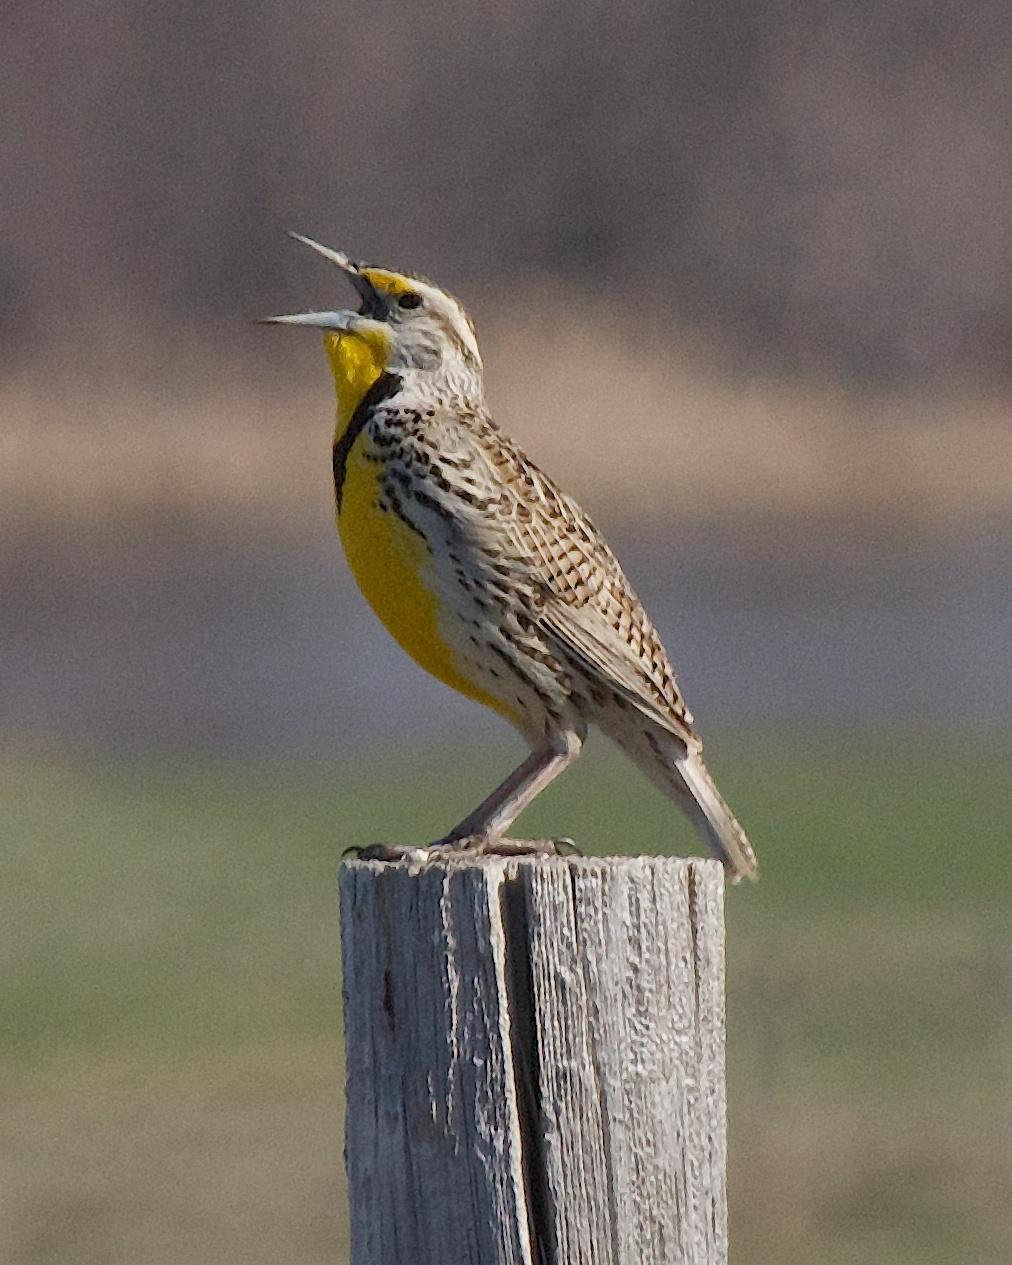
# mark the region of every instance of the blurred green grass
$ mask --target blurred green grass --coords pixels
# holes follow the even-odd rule
[[[83,760],[49,755],[6,759],[5,836],[0,877],[3,1089],[0,1258],[21,1263],[322,1262],[345,1258],[335,872],[342,847],[377,838],[433,838],[477,800],[517,752],[494,739],[477,755],[454,750],[360,752],[353,766]],[[732,1261],[834,1265],[871,1259],[898,1265],[1012,1260],[1012,951],[1006,925],[1012,886],[1008,743],[848,733],[808,735],[758,750],[723,743],[713,768],[759,848],[763,881],[727,893]],[[691,833],[664,800],[598,742],[524,818],[524,831],[573,834],[588,851],[695,851]]]

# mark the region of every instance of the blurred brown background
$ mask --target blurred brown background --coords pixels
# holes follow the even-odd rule
[[[917,4],[545,6],[226,6],[5,6],[0,260],[5,561],[8,665],[2,729],[17,740],[205,740],[213,746],[307,739],[307,708],[321,715],[312,740],[327,745],[335,708],[370,707],[373,657],[423,690],[379,638],[347,635],[362,617],[355,598],[334,605],[333,585],[345,583],[330,536],[326,471],[330,388],[313,339],[254,328],[256,315],[345,299],[337,277],[280,232],[294,226],[369,259],[424,270],[462,293],[480,320],[495,412],[597,514],[654,603],[695,643],[687,684],[702,714],[711,691],[736,709],[962,712],[1005,718],[1010,700],[1008,520],[1012,483],[1008,398],[1012,315],[1012,161],[1005,5]],[[364,669],[332,680],[320,698],[320,666],[351,653]],[[621,523],[648,518],[650,540]],[[784,673],[784,639],[799,643]]]
[[[1002,1207],[1009,1169],[1008,944],[996,929],[1010,891],[1008,765],[1012,695],[1012,285],[1012,15],[1000,0],[602,5],[296,4],[151,6],[7,1],[0,16],[0,719],[9,840],[3,948],[10,987],[6,1229],[16,1261],[332,1260],[341,1253],[338,1031],[330,885],[339,847],[385,832],[436,833],[515,756],[508,734],[417,672],[378,629],[346,575],[333,531],[328,468],[333,390],[313,336],[254,327],[258,315],[347,301],[337,274],[282,234],[292,227],[368,260],[425,272],[463,296],[479,323],[493,412],[604,527],[661,627],[729,792],[761,835],[765,880],[732,906],[732,1144],[737,1260],[1006,1261],[1012,1233]],[[599,756],[542,818],[607,849],[598,786],[620,797],[614,829],[632,848],[694,846],[630,771]],[[858,1075],[846,1059],[857,1050],[879,1052]],[[852,981],[870,970],[878,1010]]]

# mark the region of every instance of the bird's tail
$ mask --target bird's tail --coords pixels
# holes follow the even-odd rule
[[[710,850],[723,864],[730,880],[737,882],[743,877],[757,879],[757,859],[744,830],[721,795],[704,763],[698,746],[688,746],[669,732],[651,724],[646,730],[636,732],[624,727],[620,732],[610,725],[605,729],[636,763],[687,815]]]
[[[688,792],[688,796],[679,796],[679,802],[712,852],[721,860],[732,881],[736,882],[745,877],[755,880],[757,876],[757,858],[744,830],[718,790],[698,751],[689,750],[684,757],[675,760],[675,775]]]

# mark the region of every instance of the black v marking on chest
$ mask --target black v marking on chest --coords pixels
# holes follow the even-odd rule
[[[400,389],[402,381],[399,375],[385,372],[374,382],[357,407],[346,429],[333,445],[332,459],[335,496],[338,512],[342,506],[344,482],[346,478],[348,456],[357,438],[367,423],[375,407],[384,400],[396,394]]]

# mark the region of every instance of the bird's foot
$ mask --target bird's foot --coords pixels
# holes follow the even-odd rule
[[[487,855],[507,857],[528,856],[568,856],[580,853],[573,839],[566,837],[547,839],[519,839],[481,833],[459,837],[448,837],[431,846],[435,848],[447,848],[464,855]]]
[[[450,835],[426,845],[374,844],[346,849],[344,856],[351,855],[360,860],[399,861],[423,862],[435,859],[465,858],[485,855],[507,857],[539,856],[562,856],[581,855],[579,849],[571,838],[545,839],[514,839],[487,833],[474,833],[466,835]]]

